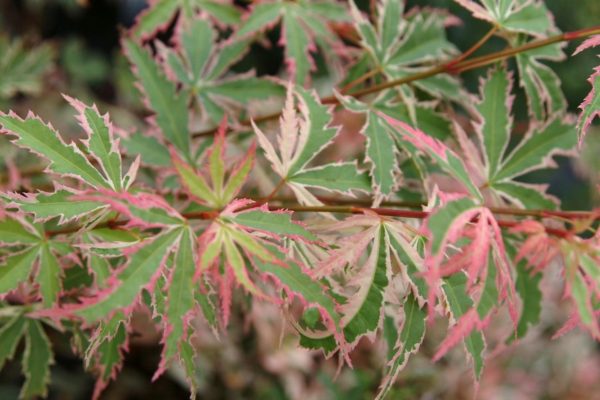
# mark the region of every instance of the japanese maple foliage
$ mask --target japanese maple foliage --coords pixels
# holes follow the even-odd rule
[[[516,345],[540,319],[542,293],[538,283],[551,265],[559,267],[571,315],[557,336],[579,327],[600,340],[600,210],[561,211],[559,200],[547,193],[547,185],[525,183],[524,174],[555,167],[554,155],[573,155],[600,111],[600,65],[588,79],[593,88],[582,103],[579,119],[569,113],[556,74],[543,62],[564,59],[561,42],[589,37],[574,54],[600,45],[600,27],[560,34],[542,0],[455,0],[477,18],[490,24],[490,32],[463,54],[447,39],[446,28],[458,21],[446,11],[428,8],[406,9],[403,0],[382,0],[363,11],[352,1],[260,1],[245,9],[229,1],[158,0],[140,15],[136,25],[123,33],[122,44],[148,112],[145,129],[134,134],[115,126],[101,108],[65,95],[81,128],[81,139],[69,143],[49,124],[30,112],[24,119],[13,112],[0,114],[0,125],[13,144],[47,162],[43,173],[53,184],[51,189],[30,183],[2,191],[0,291],[1,295],[0,366],[15,356],[23,338],[23,399],[46,395],[53,355],[47,332],[53,328],[68,336],[90,372],[97,376],[96,399],[119,371],[128,350],[134,315],[149,315],[161,338],[162,353],[154,378],[180,362],[195,397],[197,362],[193,340],[203,325],[217,335],[226,335],[233,309],[246,310],[258,301],[277,305],[303,347],[339,357],[339,368],[353,367],[353,350],[362,340],[381,341],[389,346],[377,398],[385,397],[413,353],[417,352],[435,319],[448,318],[448,330],[433,356],[434,362],[462,343],[478,382],[484,372],[486,354],[506,344]],[[276,26],[286,59],[280,75],[268,77],[232,68]],[[510,317],[504,341],[486,343],[486,329],[504,310]],[[461,71],[486,67],[476,94],[462,86]],[[525,132],[516,130],[512,100],[522,94],[528,117]],[[505,41],[509,49],[476,57],[471,55],[493,36]],[[343,126],[350,134],[342,135],[333,118],[340,113],[360,115],[360,126]],[[335,151],[344,139],[353,141],[357,157],[342,160]],[[172,38],[160,40],[156,36],[173,23]],[[316,56],[329,60],[331,68],[319,68]],[[316,84],[325,74],[333,84]],[[392,336],[384,327],[384,321],[392,321]],[[516,57],[514,66],[504,60]]]

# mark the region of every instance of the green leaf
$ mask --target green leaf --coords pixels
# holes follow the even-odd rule
[[[565,56],[561,49],[561,45],[553,45],[518,54],[516,57],[517,65],[519,71],[520,85],[525,91],[530,115],[536,120],[543,121],[548,118],[555,118],[558,114],[563,115],[567,107],[567,103],[561,88],[561,84],[560,79],[552,69],[546,65],[542,64],[540,60],[560,61],[564,60]],[[515,45],[522,45],[527,43],[523,37],[515,42]]]
[[[321,104],[316,95],[296,85],[295,91],[301,104],[307,111],[305,118],[308,124],[308,136],[300,153],[293,165],[289,169],[288,176],[292,176],[303,169],[309,162],[327,146],[329,145],[338,132],[338,128],[333,128],[329,126],[331,122],[331,115],[327,106]]]
[[[512,119],[510,115],[510,111],[512,101],[509,97],[511,89],[511,81],[505,69],[501,68],[496,68],[491,71],[481,87],[481,102],[476,106],[481,118],[479,129],[483,142],[485,152],[487,173],[488,178],[494,176],[498,171],[502,158],[510,139],[512,123]]]
[[[4,323],[0,329],[0,369],[2,369],[7,361],[13,358],[18,345],[24,333],[27,326],[27,319],[22,315],[17,315]]]
[[[34,244],[40,242],[41,238],[36,236],[28,230],[18,221],[14,219],[7,218],[0,221],[0,243],[7,244]]]
[[[187,382],[190,386],[191,398],[195,398],[197,391],[198,384],[196,374],[197,369],[194,361],[195,357],[195,351],[194,347],[189,342],[183,341],[185,342],[181,342],[180,347],[179,356],[187,378]]]
[[[40,396],[44,398],[47,394],[47,387],[50,377],[50,367],[54,362],[52,350],[48,339],[40,322],[35,320],[29,320],[27,329],[25,350],[22,362],[22,368],[26,378],[25,382],[21,389],[20,398],[27,399]]]
[[[467,212],[478,207],[471,198],[462,198],[461,199],[450,201],[432,213],[428,219],[427,226],[431,233],[430,245],[432,255],[438,255],[443,249],[443,244],[445,243],[448,232],[455,222],[458,219],[466,212]]]
[[[580,142],[582,141],[585,134],[589,128],[593,120],[600,115],[600,67],[596,67],[595,72],[589,77],[588,82],[593,86],[591,90],[579,107],[582,110],[578,120],[577,127],[579,134]]]
[[[90,254],[88,262],[89,268],[93,273],[95,277],[95,281],[98,287],[102,288],[106,287],[106,282],[109,277],[111,272],[111,268],[110,264],[106,258],[94,254]]]
[[[44,87],[42,77],[52,66],[53,53],[51,44],[45,44],[30,48],[25,47],[22,40],[14,39],[9,42],[4,34],[0,39],[0,54],[2,54],[2,61],[0,64],[0,100],[9,99],[18,93],[31,94],[36,94]]]
[[[427,282],[423,279],[420,265],[423,265],[423,260],[418,258],[418,252],[386,225],[386,229],[389,239],[392,253],[397,259],[406,269],[408,276],[417,289],[418,295],[422,298],[427,298],[428,288]]]
[[[148,52],[130,39],[125,39],[124,44],[127,54],[136,71],[137,76],[151,108],[156,114],[156,122],[167,140],[179,150],[186,159],[191,160],[190,145],[190,137],[188,129],[188,113],[186,97],[177,94],[175,84],[168,80],[161,71]]]
[[[108,116],[102,117],[96,108],[86,107],[82,112],[82,116],[90,130],[89,134],[88,149],[96,157],[103,169],[107,178],[112,184],[115,190],[118,191],[122,189],[122,179],[121,175],[122,171],[121,157],[113,135]]]
[[[150,208],[141,208],[131,203],[125,203],[125,205],[132,216],[138,219],[150,224],[167,225],[180,225],[185,222],[183,219],[179,218],[168,213],[165,209],[161,208],[154,207]]]
[[[261,260],[259,257],[254,257],[254,264],[259,271],[263,273],[268,273],[274,276],[291,291],[300,295],[305,300],[308,305],[317,305],[325,310],[337,325],[341,317],[337,311],[335,302],[322,285],[304,272],[297,263],[289,259],[285,261],[286,265],[284,266]],[[275,249],[271,248],[269,249],[281,259],[285,257]]]
[[[284,93],[283,87],[279,84],[267,80],[254,77],[233,77],[235,78],[216,83],[213,85],[204,87],[204,92],[212,95],[225,97],[242,104],[246,104],[250,101],[267,99],[271,97],[281,97]]]
[[[360,35],[362,47],[366,49],[369,55],[380,61],[383,60],[383,53],[379,38],[374,26],[362,15],[354,0],[349,1],[349,2],[354,22],[354,28]],[[390,51],[390,49],[386,47],[386,51]],[[398,25],[398,21],[396,21],[396,25]]]
[[[73,176],[82,181],[90,185],[98,188],[102,187],[106,188],[110,188],[109,184],[74,144],[66,145],[57,133],[50,126],[45,124],[38,118],[33,116],[24,120],[14,115],[0,114],[0,122],[6,131],[17,136],[17,139],[13,141],[18,145],[28,149],[42,156],[50,161],[49,169],[56,173],[67,176]]]
[[[595,319],[596,319],[590,299],[592,298],[592,294],[589,289],[584,277],[583,274],[577,271],[570,282],[571,294],[573,300],[577,308],[577,311],[582,324],[589,326],[593,326],[597,323]]]
[[[542,2],[538,2],[536,3],[530,3],[520,7],[516,6],[516,11],[512,13],[506,18],[501,21],[502,27],[510,31],[527,33],[533,35],[543,36],[551,29],[553,25],[550,14]]]
[[[40,263],[37,275],[36,280],[40,287],[40,292],[42,297],[43,303],[45,307],[51,307],[56,301],[61,288],[61,283],[62,269],[54,255],[51,251],[48,243],[44,243],[40,248]]]
[[[596,285],[600,285],[600,264],[588,254],[584,254],[586,253],[580,255],[579,259],[581,267],[585,273]]]
[[[516,331],[516,338],[523,338],[526,334],[530,326],[534,326],[538,324],[540,320],[541,311],[542,293],[539,287],[542,276],[541,272],[533,272],[528,269],[526,260],[520,260],[516,265],[517,276],[516,283],[516,289],[522,303],[522,308]],[[507,246],[507,251],[511,254],[511,258],[514,258],[515,250]],[[513,337],[511,336],[508,341],[512,341]]]
[[[184,51],[190,64],[190,68],[192,75],[192,79],[195,81],[200,77],[208,62],[213,48],[213,43],[215,40],[215,34],[210,23],[206,20],[202,19],[194,19],[182,33],[181,40]]]
[[[221,198],[223,203],[230,203],[241,189],[251,169],[254,162],[255,152],[255,148],[253,147],[249,151],[246,157],[231,173],[223,189]]]
[[[401,34],[403,14],[405,5],[403,1],[389,0],[385,0],[381,2],[382,5],[379,10],[378,20],[381,48],[391,52],[396,41]]]
[[[245,262],[237,247],[230,236],[226,235],[223,240],[223,245],[228,266],[232,269],[234,275],[238,283],[250,293],[256,296],[261,296],[259,289],[254,284],[249,277]]]
[[[505,182],[495,182],[489,187],[512,202],[526,209],[541,209],[552,210],[556,209],[556,203],[549,198],[540,188],[533,186],[529,186],[523,183],[517,182],[503,181]]]
[[[306,28],[302,26],[299,20],[294,13],[296,12],[293,7],[286,7],[283,15],[284,35],[286,54],[286,61],[290,70],[293,74],[294,81],[300,85],[304,85],[306,77],[309,74],[311,65],[309,56],[310,40]]]
[[[75,201],[71,198],[74,194],[65,190],[59,190],[50,194],[38,193],[34,200],[17,198],[12,200],[16,203],[23,212],[34,214],[36,220],[46,220],[52,218],[59,217],[59,222],[64,223],[74,219],[78,218],[102,208],[106,208],[106,204],[94,201],[85,201],[79,200]]]
[[[280,16],[282,9],[281,5],[276,2],[272,3],[260,3],[253,7],[252,12],[236,33],[238,37],[253,33],[263,29],[267,26],[274,23]]]
[[[183,184],[190,194],[205,202],[209,205],[214,205],[218,204],[218,200],[215,195],[202,176],[196,173],[193,168],[178,159],[174,159],[173,163]]]
[[[26,250],[22,253],[11,255],[7,258],[5,263],[0,268],[0,293],[4,294],[12,290],[16,289],[19,284],[27,280],[33,268],[35,260],[36,260],[39,254],[39,247],[36,246]]]
[[[358,293],[349,299],[351,313],[352,317],[344,327],[344,332],[346,339],[349,343],[353,343],[356,339],[365,334],[376,330],[380,322],[384,300],[383,294],[388,284],[387,274],[389,262],[389,256],[385,236],[385,230],[380,228],[378,238],[374,243],[369,259],[363,269],[368,269],[363,273],[370,279],[366,280],[361,280],[361,287]]]
[[[334,323],[336,330],[340,322],[341,316],[337,310],[336,304],[326,287],[306,274],[297,263],[291,259],[286,259],[284,255],[271,245],[268,250],[280,260],[285,262],[285,266],[272,263],[256,257],[253,258],[253,263],[258,271],[270,274],[274,276],[290,291],[302,297],[306,303],[308,307],[317,307],[325,311]],[[322,349],[328,354],[332,352],[336,347],[336,341],[333,335],[327,335],[324,337],[310,337],[300,333],[300,345],[306,348],[317,349]],[[307,311],[315,308],[308,308]]]
[[[222,197],[222,192],[225,176],[224,150],[225,142],[224,135],[219,135],[214,142],[214,144],[209,153],[208,159],[209,163],[208,167],[210,174],[211,181],[215,196],[220,200]]]
[[[233,228],[229,225],[225,225],[225,230],[228,236],[232,238],[234,241],[248,252],[264,260],[273,260],[274,258],[273,254],[266,249],[258,240],[248,233],[238,229]]]
[[[367,118],[367,122],[361,132],[367,137],[366,150],[366,159],[372,164],[371,173],[375,190],[385,196],[389,195],[392,191],[395,185],[395,179],[394,174],[398,169],[395,151],[395,146],[394,142],[387,132],[387,126],[380,117],[373,113],[369,112]]]
[[[216,331],[218,324],[217,313],[215,303],[216,303],[208,294],[204,294],[199,291],[195,291],[194,297],[195,303],[199,305],[206,320],[211,328]]]
[[[409,292],[404,304],[404,319],[401,331],[391,357],[388,360],[388,367],[383,381],[376,398],[378,400],[382,400],[392,387],[399,373],[407,363],[409,356],[418,350],[424,338],[426,329],[426,320],[427,314],[424,309],[420,309],[417,299]]]
[[[194,0],[196,4],[198,4],[201,9],[205,11],[224,24],[238,26],[240,23],[241,16],[241,12],[233,5],[216,1],[204,0]]]
[[[467,190],[475,197],[481,200],[482,196],[479,190],[474,184],[471,179],[462,160],[452,151],[437,139],[433,138],[403,122],[380,114],[386,119],[386,124],[390,124],[395,129],[391,129],[395,136],[400,141],[400,145],[410,152],[416,157],[419,155],[414,152],[415,147],[423,151],[433,159],[442,169],[464,185]]]
[[[420,63],[428,60],[437,59],[446,53],[454,51],[454,47],[447,40],[445,36],[445,29],[443,24],[443,20],[434,14],[427,15],[423,14],[417,14],[411,21],[407,30],[404,34],[402,41],[395,52],[390,57],[386,64],[385,68],[396,68],[401,65]]]
[[[452,132],[451,123],[446,117],[436,111],[428,105],[416,104],[410,106],[414,108],[416,127],[429,135],[441,140],[447,140]],[[392,104],[377,104],[373,106],[387,115],[406,123],[412,123],[409,107],[405,104],[397,103]]]
[[[167,323],[170,327],[169,334],[163,339],[164,347],[161,361],[161,365],[165,365],[178,353],[178,343],[186,337],[187,321],[185,317],[193,309],[194,303],[194,283],[193,278],[195,270],[195,264],[194,255],[196,251],[194,244],[195,242],[195,236],[190,228],[183,228],[179,242],[179,246],[174,261],[168,288],[166,318]]]
[[[301,225],[292,221],[291,215],[287,213],[283,213],[256,211],[248,211],[237,214],[233,217],[229,218],[232,222],[261,231],[265,231],[281,235],[301,237],[313,241],[317,240],[316,236],[307,230]]]
[[[457,320],[473,307],[473,302],[466,292],[467,278],[465,274],[461,273],[457,273],[445,279],[442,288],[446,296],[450,309],[455,320]],[[484,364],[483,355],[485,344],[482,333],[478,331],[472,331],[464,340],[465,345],[472,358],[476,380],[480,379]]]
[[[249,40],[245,39],[234,39],[236,40],[226,42],[220,47],[218,52],[214,53],[215,61],[206,75],[205,79],[211,81],[217,79],[222,75],[237,61],[245,54],[249,46]]]
[[[129,155],[140,155],[142,162],[148,164],[159,167],[171,165],[171,159],[161,143],[155,138],[151,136],[144,135],[140,132],[136,132],[123,141],[123,144]]]
[[[539,130],[534,131],[525,137],[504,161],[499,172],[492,177],[491,182],[499,181],[522,175],[532,170],[542,168],[549,165],[550,160],[553,155],[566,152],[574,148],[577,142],[577,136],[574,125],[557,119],[551,121]]]
[[[96,350],[98,355],[97,364],[99,368],[100,378],[104,383],[110,380],[115,370],[121,365],[123,357],[122,356],[121,349],[126,343],[127,335],[125,325],[120,316],[114,319],[117,320],[117,323],[111,325],[111,330],[103,332],[102,339]]]
[[[127,307],[138,297],[141,290],[148,284],[158,271],[165,259],[169,251],[180,235],[181,231],[177,229],[173,229],[158,236],[156,238],[133,254],[125,267],[121,269],[117,277],[118,282],[117,286],[106,295],[89,304],[75,311],[76,314],[89,321],[98,320],[116,309]]]
[[[180,4],[179,0],[160,0],[152,5],[140,15],[134,28],[134,34],[139,39],[150,35],[155,32],[159,28],[168,24],[173,17]]]
[[[309,169],[305,169],[291,177],[288,178],[288,182],[296,183],[305,186],[341,192],[345,193],[349,193],[353,190],[368,192],[372,189],[369,176],[363,172],[359,172],[358,168],[355,162],[346,162],[348,163],[329,164]]]
[[[484,320],[497,304],[498,298],[498,291],[496,279],[497,273],[492,252],[488,253],[487,274],[484,286],[479,297],[477,305],[477,312],[480,320]]]

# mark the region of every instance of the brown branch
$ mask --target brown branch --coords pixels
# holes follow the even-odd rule
[[[413,219],[425,219],[430,215],[430,211],[399,209],[378,207],[376,208],[351,205],[304,206],[297,203],[279,206],[268,205],[270,210],[288,210],[298,212],[355,214],[361,214],[367,211],[383,216]],[[600,219],[600,213],[588,212],[575,212],[540,210],[524,210],[505,208],[489,208],[494,214],[518,216],[534,216],[545,217],[552,215],[571,218]],[[182,213],[182,217],[189,220],[209,220],[218,218],[220,214],[220,210],[209,210],[205,211]],[[65,228],[46,231],[46,236],[50,237],[78,232],[83,227],[79,226],[71,226]],[[566,238],[573,236],[573,232],[566,230],[549,227],[545,227],[546,232],[555,236]],[[104,227],[115,228],[119,228],[127,224],[128,220],[125,219],[121,220],[112,220],[105,223],[96,225],[95,228]],[[515,226],[521,222],[517,220],[497,220],[497,223],[504,228],[510,228]],[[264,203],[258,202],[253,204],[254,208]]]
[[[591,211],[563,211],[540,209],[519,209],[507,207],[488,207],[493,213],[498,215],[521,216],[525,216],[541,218],[547,218],[556,217],[564,219],[591,219],[600,218],[599,213]],[[372,204],[372,200],[366,199],[343,199],[331,196],[317,196],[318,200],[329,205],[343,205],[368,206]],[[384,206],[404,208],[421,208],[427,204],[423,202],[405,201],[384,201],[380,204]],[[280,197],[274,196],[270,201],[279,202],[283,204],[288,203],[293,203],[297,200],[293,197]]]

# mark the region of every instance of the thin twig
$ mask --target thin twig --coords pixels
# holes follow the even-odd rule
[[[375,208],[371,207],[363,207],[352,205],[345,206],[341,205],[309,206],[304,206],[296,203],[283,206],[269,206],[269,210],[288,210],[297,212],[324,213],[359,214],[366,212],[371,212],[383,216],[414,219],[424,219],[431,215],[429,211],[386,208],[379,207]],[[182,213],[182,217],[189,220],[211,220],[219,217],[220,210],[208,210],[206,211]],[[60,229],[46,231],[46,236],[50,237],[78,232],[82,226],[72,226]],[[549,227],[545,227],[546,232],[555,236],[566,238],[572,236],[573,232],[566,230]],[[532,210],[524,210],[496,209],[496,214],[513,215],[531,215]],[[118,228],[127,224],[129,220],[116,220],[97,225],[96,228],[103,227]],[[600,213],[593,213],[555,212],[564,215],[575,215],[592,219],[596,219],[600,218]],[[498,225],[505,228],[510,228],[515,226],[521,222],[517,220],[497,220]],[[541,216],[549,212],[545,210],[538,210]],[[258,202],[253,204],[254,208],[262,204]]]

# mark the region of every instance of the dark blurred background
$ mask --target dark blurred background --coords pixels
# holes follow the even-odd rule
[[[0,110],[14,109],[22,115],[30,108],[59,128],[72,129],[72,111],[65,108],[60,92],[98,103],[121,127],[138,128],[145,113],[136,95],[128,65],[119,51],[119,31],[132,25],[137,14],[147,6],[144,0],[0,0]],[[266,356],[255,331],[238,329],[232,332],[227,340],[207,346],[200,358],[206,372],[201,378],[204,399],[287,399],[283,386],[293,383],[319,386],[317,398],[369,399],[380,378],[378,369],[346,371],[334,382],[335,362],[324,363],[319,356],[295,353],[295,346],[279,348],[276,334],[270,347],[277,353]],[[480,398],[572,398],[590,399],[599,397],[600,367],[597,346],[579,334],[561,343],[549,341],[547,331],[533,335],[527,350],[509,351],[493,363],[513,370],[508,373],[488,365]],[[177,371],[171,371],[151,384],[150,380],[158,364],[160,350],[155,337],[133,339],[122,373],[103,395],[103,399],[185,399],[190,395]],[[590,134],[580,160],[561,160],[561,169],[530,178],[551,182],[551,191],[561,198],[565,209],[588,209],[597,201],[597,191],[591,183],[597,182],[599,145],[598,134]],[[462,383],[471,388],[468,370],[462,358],[452,359],[434,365],[428,360],[426,350],[424,355],[415,358],[401,377],[401,386],[391,399],[415,399],[435,386],[450,388],[444,392],[433,391],[429,398],[472,398],[471,390],[459,389]],[[73,355],[68,342],[55,333],[53,339],[56,350],[56,362],[53,368],[50,399],[88,399],[92,394],[94,379],[83,370],[81,360]],[[546,0],[547,7],[554,13],[558,27],[564,32],[600,24],[600,0]],[[552,66],[561,77],[570,108],[573,112],[589,90],[586,80],[598,60],[591,51]],[[450,0],[407,1],[408,9],[414,6],[445,8],[464,21],[464,25],[448,28],[449,38],[462,49],[467,49],[490,28],[486,23],[471,18],[467,12]],[[283,62],[281,49],[275,45],[268,49],[256,44],[245,62],[261,74],[278,72]],[[29,64],[16,64],[21,72],[22,86],[16,87],[14,82],[4,82],[7,50],[15,40],[20,41],[19,49],[30,58]],[[12,362],[0,374],[0,399],[17,399],[22,378],[18,363]],[[462,75],[467,87],[475,93],[481,71],[471,71]],[[485,397],[485,379],[498,386],[507,381],[504,390]],[[265,358],[291,370],[281,374],[264,362]],[[499,40],[492,40],[484,51],[499,50],[504,44]],[[524,103],[516,102],[515,109],[517,116],[525,116]],[[358,355],[368,366],[370,354],[368,346],[363,355],[358,348]],[[231,326],[244,326],[244,316],[240,314]],[[565,52],[571,55],[577,43],[569,43]],[[521,391],[510,391],[513,385],[524,385]],[[267,308],[265,312],[279,318],[278,312]],[[268,36],[276,43],[276,30]],[[356,2],[362,7],[366,7],[366,0]],[[247,2],[239,1],[238,6],[247,7]],[[43,80],[36,81],[42,69]],[[528,391],[529,386],[542,389]]]

